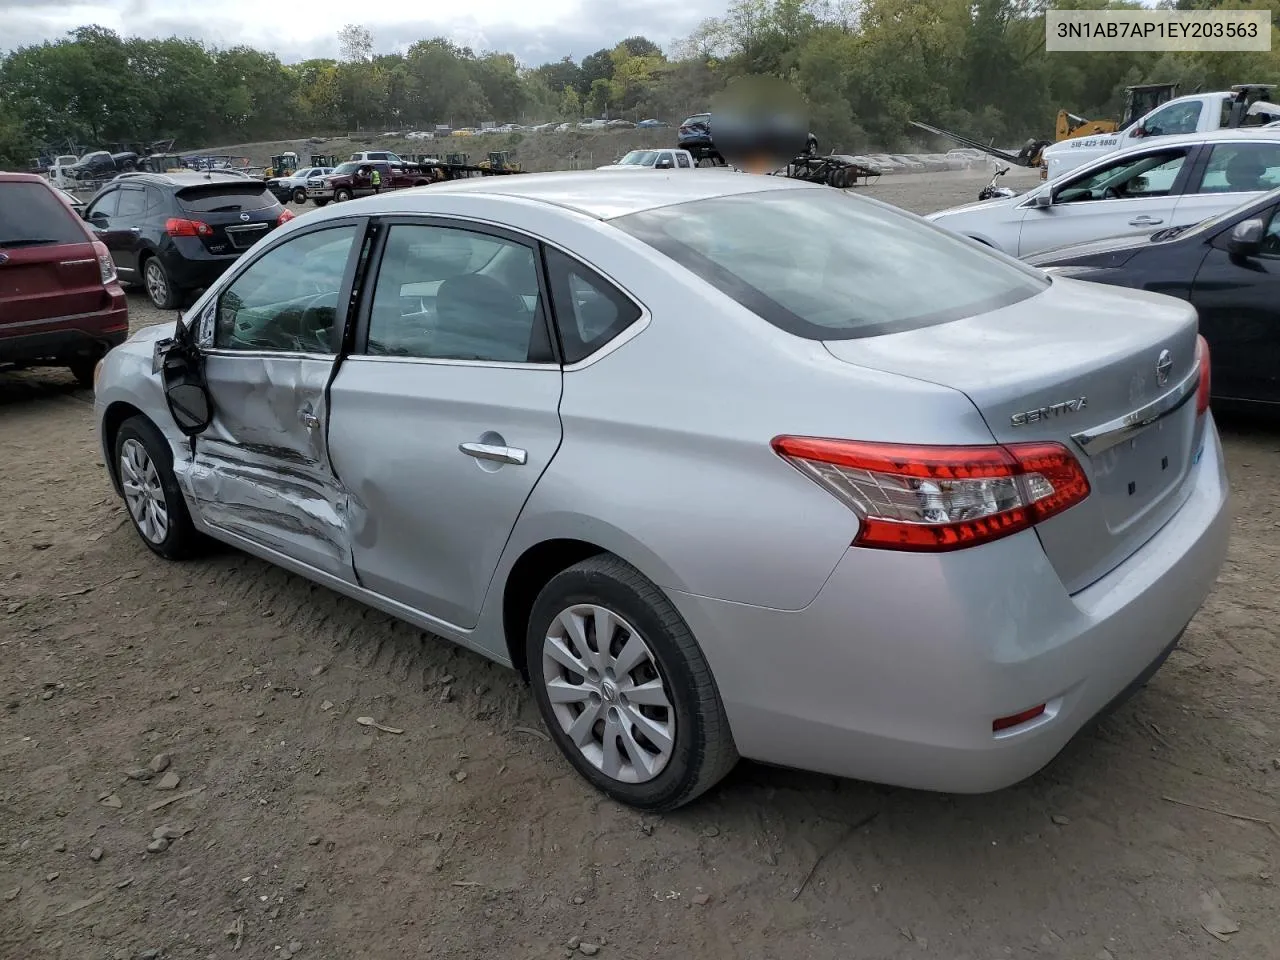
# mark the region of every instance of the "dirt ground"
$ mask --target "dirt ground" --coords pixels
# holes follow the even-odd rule
[[[1280,431],[1230,419],[1222,424],[1234,490],[1234,540],[1219,584],[1177,652],[1147,688],[1028,782],[992,796],[951,798],[743,764],[704,800],[671,816],[645,817],[600,798],[556,754],[515,675],[296,577],[231,551],[184,565],[163,564],[142,546],[109,486],[92,432],[90,395],[57,370],[0,374],[0,925],[0,958],[564,958],[891,958],[1121,960],[1280,956],[1279,834],[1280,768],[1280,590]],[[866,192],[920,211],[972,199],[982,178],[947,176],[888,179]],[[137,326],[162,319],[136,294],[131,301]],[[397,736],[357,725],[363,715],[405,731]]]

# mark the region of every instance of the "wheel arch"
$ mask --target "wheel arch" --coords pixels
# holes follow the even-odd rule
[[[102,447],[110,478],[117,494],[123,495],[115,453],[116,438],[122,425],[135,416],[140,416],[155,425],[153,421],[138,407],[126,401],[118,400],[110,403],[104,411],[101,420]]]

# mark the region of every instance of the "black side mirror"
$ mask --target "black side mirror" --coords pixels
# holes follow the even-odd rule
[[[1226,248],[1229,254],[1235,257],[1247,258],[1256,256],[1260,253],[1265,232],[1265,222],[1259,218],[1252,218],[1237,223],[1232,229],[1226,243]]]
[[[167,404],[176,425],[185,436],[194,436],[206,430],[213,418],[213,402],[203,375],[201,356],[192,341],[192,332],[179,321],[174,338],[157,342],[154,350],[153,367],[159,366]]]

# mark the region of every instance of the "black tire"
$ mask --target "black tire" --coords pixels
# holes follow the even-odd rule
[[[293,191],[292,199],[294,203],[301,205],[305,205],[307,198],[305,188],[298,188]]]
[[[156,255],[146,259],[142,265],[143,285],[148,297],[156,308],[162,310],[174,310],[181,304],[182,292],[174,287],[172,280],[162,261]],[[158,273],[159,283],[152,283],[152,272]]]
[[[719,782],[739,760],[721,698],[704,655],[683,619],[661,590],[631,566],[613,555],[598,555],[556,574],[540,593],[533,606],[526,635],[526,658],[534,697],[551,736],[573,767],[593,786],[619,802],[647,811],[668,811],[689,803]],[[562,728],[554,713],[546,687],[542,646],[556,616],[575,604],[592,604],[606,608],[634,627],[652,653],[675,718],[675,741],[668,764],[653,778],[643,783],[626,783],[603,774],[582,753]]]
[[[156,554],[170,560],[182,560],[200,553],[207,546],[208,540],[194,528],[184,499],[173,473],[171,448],[156,426],[148,419],[140,415],[129,418],[120,427],[115,440],[113,468],[124,484],[124,475],[121,463],[127,441],[133,440],[141,444],[156,470],[164,498],[168,520],[167,533],[161,541],[155,542],[144,533],[126,498],[125,509],[132,525],[144,544]]]
[[[71,360],[68,365],[71,372],[80,387],[87,389],[92,389],[95,369],[100,357],[96,356],[89,357],[76,357]]]
[[[352,194],[350,190],[346,188],[340,188],[335,191],[333,200],[336,202],[345,202],[352,199]]]

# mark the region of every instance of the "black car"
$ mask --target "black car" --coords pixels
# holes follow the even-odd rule
[[[726,165],[726,161],[715,144],[711,132],[711,113],[699,113],[687,117],[678,127],[677,146],[690,152],[698,166]],[[805,153],[812,156],[818,153],[818,142],[816,136],[811,132],[807,135]]]
[[[158,309],[179,308],[190,293],[208,286],[243,253],[274,228],[294,218],[262,181],[219,172],[134,173],[122,175],[105,186],[89,203],[82,216],[110,252],[123,283],[142,284]]]
[[[1170,227],[1151,234],[1092,242],[1045,251],[1023,259],[1056,275],[1135,288],[1170,295],[1190,302],[1199,311],[1200,329],[1211,350],[1211,397],[1220,406],[1280,412],[1280,214],[1280,192],[1277,188],[1216,217],[1196,224]]]

